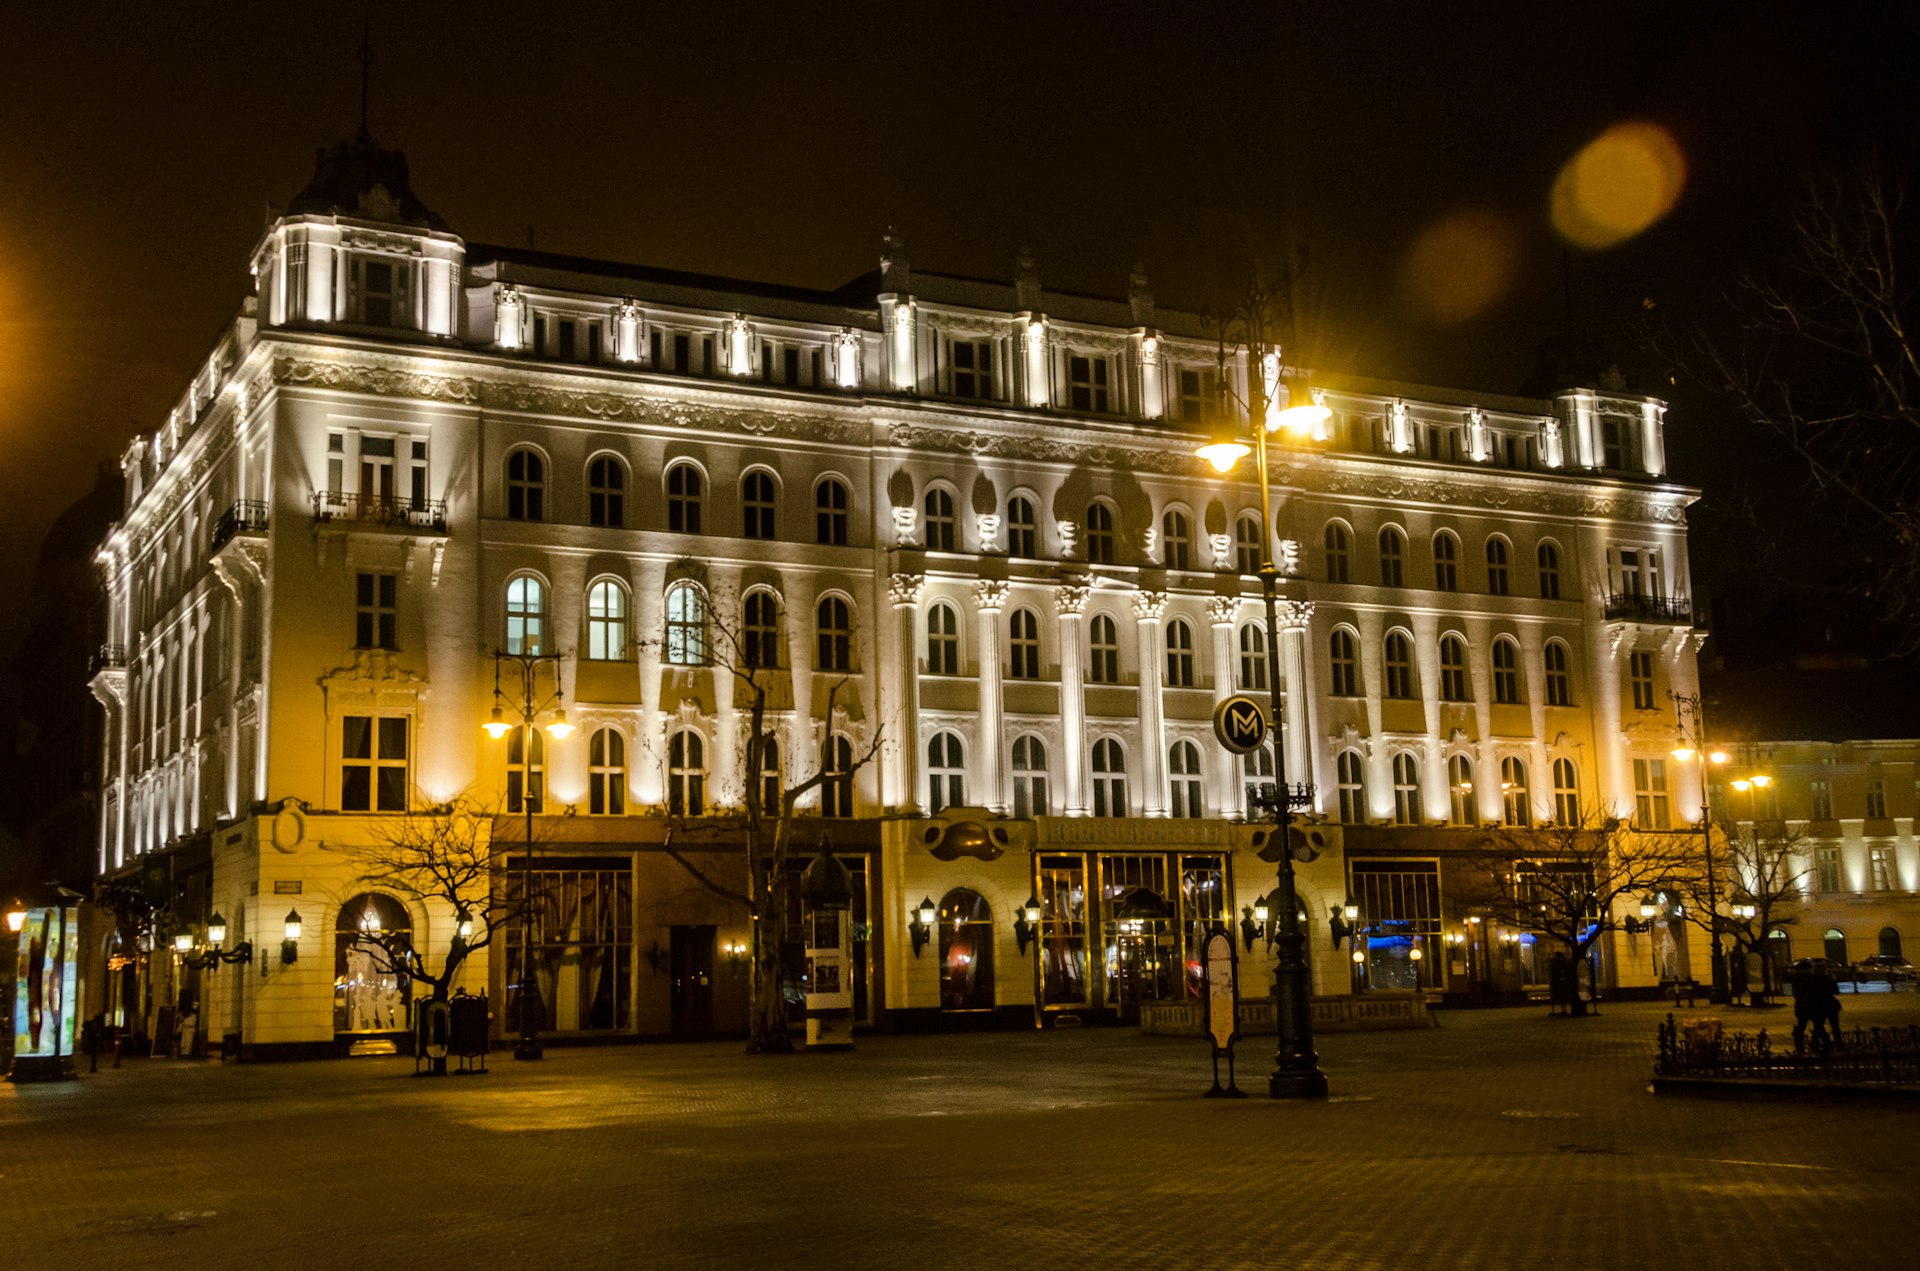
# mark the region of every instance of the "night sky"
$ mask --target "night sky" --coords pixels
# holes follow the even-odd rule
[[[1649,297],[1668,315],[1705,311],[1741,259],[1765,250],[1773,214],[1800,169],[1868,143],[1910,156],[1915,109],[1905,65],[1916,32],[1868,7],[1752,4],[1081,6],[1013,6],[495,5],[375,7],[371,131],[410,156],[416,193],[467,239],[828,288],[872,268],[883,227],[898,224],[915,267],[1007,279],[1022,241],[1035,249],[1044,286],[1123,295],[1130,264],[1144,262],[1161,305],[1204,306],[1304,245],[1308,360],[1348,372],[1512,392],[1530,373],[1539,341],[1565,331],[1570,280],[1574,329],[1600,337],[1647,391],[1663,392],[1633,333]],[[9,86],[0,154],[0,416],[14,474],[0,517],[13,582],[55,514],[91,486],[95,465],[158,424],[248,290],[246,263],[267,210],[306,182],[315,150],[357,128],[362,7],[254,5],[18,7],[0,23],[0,81]],[[1687,180],[1672,213],[1635,238],[1605,251],[1565,251],[1548,218],[1548,193],[1561,166],[1608,126],[1635,119],[1664,126],[1684,154]],[[1710,575],[1738,519],[1748,454],[1713,408],[1678,395],[1669,426],[1674,477],[1708,486],[1696,555]],[[1427,234],[1465,223],[1500,249],[1483,260],[1441,259],[1472,302],[1437,306],[1407,276]]]

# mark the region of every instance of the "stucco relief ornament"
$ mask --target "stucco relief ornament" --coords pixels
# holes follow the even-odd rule
[[[974,584],[974,593],[976,606],[983,611],[997,611],[1005,605],[1010,591],[1010,584],[1003,581],[981,581]]]
[[[1278,557],[1275,568],[1282,574],[1288,576],[1297,576],[1301,571],[1301,546],[1298,541],[1289,539],[1278,542]]]
[[[1066,559],[1073,559],[1078,543],[1079,528],[1078,523],[1072,520],[1059,520],[1055,523],[1062,557]]]
[[[1314,602],[1308,601],[1282,599],[1276,602],[1276,620],[1282,629],[1305,629],[1308,625],[1314,609]]]
[[[892,509],[892,518],[897,546],[906,546],[912,543],[917,525],[917,508],[911,505],[903,506],[896,505]]]
[[[1233,563],[1233,540],[1230,534],[1213,534],[1208,536],[1212,549],[1216,569],[1225,570]]]
[[[1208,611],[1211,624],[1216,627],[1232,626],[1237,619],[1240,603],[1237,598],[1227,597],[1214,597],[1208,601]]]
[[[1060,614],[1079,616],[1084,613],[1090,593],[1090,587],[1075,585],[1056,587],[1055,594],[1056,608]]]
[[[1142,622],[1157,621],[1164,613],[1168,598],[1166,593],[1142,591],[1135,594],[1132,599],[1132,605],[1138,620]]]
[[[627,298],[622,300],[616,308],[615,313],[617,320],[624,322],[638,322],[642,315],[642,308],[637,300],[631,298]]]
[[[977,524],[980,543],[982,551],[997,551],[1001,548],[997,541],[1001,524],[1001,517],[995,513],[977,514]]]
[[[895,573],[889,577],[889,592],[892,603],[897,607],[909,607],[917,604],[924,589],[926,580],[924,575],[908,573]]]

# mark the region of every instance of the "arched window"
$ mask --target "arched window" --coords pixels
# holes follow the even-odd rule
[[[1901,935],[1899,929],[1889,926],[1881,928],[1878,938],[1878,951],[1880,956],[1890,958],[1899,958],[1903,956]]]
[[[817,649],[817,669],[822,671],[843,672],[852,670],[852,626],[849,605],[844,598],[830,595],[819,601],[816,611]]]
[[[1501,761],[1501,770],[1504,822],[1507,826],[1523,827],[1531,824],[1530,807],[1530,795],[1525,764],[1520,758],[1510,756]]]
[[[1178,510],[1169,510],[1163,515],[1162,530],[1162,561],[1165,567],[1172,570],[1189,570],[1191,566],[1191,537],[1188,519],[1184,513]]]
[[[1565,645],[1556,640],[1547,642],[1543,654],[1546,703],[1550,706],[1571,706],[1571,689],[1567,650]]]
[[[614,579],[601,579],[591,585],[588,592],[588,659],[603,661],[617,661],[626,659],[629,650],[628,629],[629,599],[624,585]]]
[[[925,522],[924,531],[925,548],[929,551],[952,552],[956,550],[956,526],[953,496],[944,487],[933,487],[927,491],[924,501]]]
[[[1013,679],[1038,680],[1041,674],[1039,624],[1038,616],[1031,609],[1021,608],[1013,611],[1009,618],[1010,655],[1008,676]]]
[[[1038,558],[1038,527],[1032,501],[1024,496],[1015,496],[1007,503],[1007,548],[1009,556],[1031,559]]]
[[[1536,553],[1540,597],[1547,599],[1559,599],[1561,594],[1560,579],[1560,555],[1557,546],[1550,542],[1541,542]]]
[[[1340,821],[1347,824],[1361,824],[1365,822],[1364,767],[1363,761],[1358,751],[1348,750],[1340,753],[1336,762]]]
[[[1326,578],[1328,582],[1344,583],[1350,580],[1350,560],[1351,536],[1346,526],[1339,522],[1329,522],[1325,528],[1323,537]]]
[[[1556,824],[1569,827],[1578,825],[1580,821],[1579,794],[1577,769],[1573,760],[1564,757],[1555,760],[1552,765]]]
[[[1050,806],[1048,798],[1047,759],[1044,745],[1040,738],[1029,734],[1015,738],[1011,752],[1011,770],[1013,782],[1013,816],[1018,819],[1027,819],[1048,814]]]
[[[979,894],[967,889],[956,889],[947,893],[938,908],[941,1008],[950,1011],[988,1011],[994,1007],[993,960],[994,935],[990,908]]]
[[[391,896],[365,892],[344,902],[336,918],[334,958],[334,1032],[339,1033],[397,1033],[410,1028],[411,978],[404,972],[406,952],[410,946],[411,919],[403,904]]]
[[[678,581],[668,587],[665,606],[667,662],[676,665],[705,665],[708,660],[707,603],[705,594],[698,584],[688,581]]]
[[[1264,629],[1255,622],[1241,626],[1239,633],[1239,688],[1251,691],[1265,691],[1268,687],[1268,650]]]
[[[1502,637],[1495,640],[1491,654],[1494,702],[1502,704],[1520,704],[1522,699],[1518,669],[1519,653],[1517,643],[1510,638]]]
[[[777,503],[775,479],[765,469],[753,469],[744,474],[741,481],[742,532],[744,538],[759,540],[772,540],[777,536],[776,523]]]
[[[846,545],[849,540],[850,493],[845,483],[836,478],[823,479],[815,488],[816,540],[821,545]]]
[[[1458,542],[1451,533],[1443,531],[1433,536],[1432,545],[1435,590],[1454,591],[1458,590],[1457,562],[1458,558]]]
[[[1846,939],[1843,932],[1837,928],[1828,928],[1824,934],[1824,956],[1829,959],[1844,966],[1849,964],[1847,952]]]
[[[1405,538],[1396,527],[1389,526],[1382,529],[1378,536],[1381,585],[1391,587],[1403,587],[1404,580]]]
[[[1258,574],[1262,561],[1260,523],[1258,518],[1249,512],[1237,518],[1235,529],[1236,572],[1242,575]]]
[[[1115,528],[1113,511],[1104,503],[1094,503],[1088,507],[1086,514],[1086,556],[1088,563],[1110,565],[1115,562]]]
[[[956,612],[950,604],[937,602],[929,607],[927,620],[928,644],[927,655],[928,673],[936,675],[958,675],[960,671],[958,620]]]
[[[853,773],[854,761],[851,741],[845,735],[835,734],[828,741],[826,749],[826,778],[822,783],[821,815],[834,818],[847,818],[854,816],[853,789]]]
[[[1111,738],[1104,738],[1095,742],[1092,751],[1093,814],[1097,817],[1124,817],[1127,813],[1127,797],[1124,753],[1119,742]]]
[[[1330,695],[1351,697],[1359,695],[1358,663],[1355,639],[1352,632],[1345,628],[1336,628],[1329,636],[1330,670]]]
[[[1471,700],[1465,641],[1456,635],[1450,634],[1441,639],[1439,647],[1441,700],[1451,702],[1466,702]]]
[[[669,740],[668,755],[668,810],[670,815],[694,817],[703,815],[705,810],[704,793],[705,777],[704,742],[700,735],[690,730],[683,729],[673,733]]]
[[[761,806],[763,814],[777,817],[784,812],[783,801],[784,786],[780,747],[777,738],[770,735],[762,737],[759,775],[761,790]],[[823,816],[827,797],[827,786],[832,783],[827,783],[822,786]]]
[[[627,777],[624,737],[613,729],[602,728],[593,732],[589,745],[589,810],[592,815],[624,815]]]
[[[1192,628],[1184,619],[1175,619],[1166,626],[1167,651],[1166,656],[1167,684],[1172,687],[1192,687],[1194,683],[1194,654]]]
[[[544,732],[538,728],[517,727],[507,734],[507,810],[511,813],[524,812],[530,804],[531,811],[537,815],[544,810]]]
[[[1095,614],[1089,624],[1090,652],[1088,679],[1091,684],[1119,684],[1119,648],[1116,624],[1108,614]]]
[[[592,526],[620,528],[624,526],[624,492],[626,480],[626,466],[615,456],[603,455],[593,459],[588,468],[589,521]]]
[[[1488,540],[1486,546],[1486,557],[1489,594],[1503,596],[1510,594],[1509,562],[1510,558],[1509,546],[1504,538],[1496,536]]]
[[[521,574],[509,580],[506,595],[506,638],[507,652],[515,654],[537,654],[543,650],[546,614],[544,584],[536,576]]]
[[[1464,755],[1455,755],[1448,762],[1449,793],[1450,799],[1450,823],[1456,826],[1470,826],[1476,823],[1477,818],[1473,796],[1473,768],[1471,759]]]
[[[1170,780],[1170,815],[1177,818],[1199,818],[1204,816],[1202,761],[1197,747],[1191,741],[1178,741],[1169,749],[1168,768]]]
[[[1412,753],[1403,751],[1394,755],[1392,765],[1395,795],[1395,823],[1399,825],[1418,825],[1421,820],[1417,759]]]
[[[961,738],[950,732],[942,731],[933,735],[928,746],[929,813],[937,814],[946,807],[963,805],[965,801],[965,762]]]
[[[668,469],[666,484],[667,493],[668,529],[672,532],[695,534],[702,533],[702,513],[704,498],[704,479],[698,469],[690,463],[679,463]]]
[[[506,464],[507,515],[510,520],[539,521],[544,519],[545,464],[541,455],[531,449],[519,448],[509,453]]]
[[[779,667],[778,600],[774,593],[765,589],[758,589],[748,593],[743,604],[743,661],[748,669],[775,669]]]
[[[1271,797],[1274,775],[1270,746],[1262,745],[1243,755],[1243,777],[1249,816],[1258,815],[1258,810],[1268,805],[1267,800]]]
[[[1392,631],[1386,636],[1383,649],[1384,653],[1385,694],[1387,698],[1404,700],[1413,698],[1412,658],[1410,639],[1404,632]]]

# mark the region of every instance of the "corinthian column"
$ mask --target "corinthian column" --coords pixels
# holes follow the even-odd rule
[[[1280,627],[1282,665],[1285,669],[1285,759],[1289,781],[1312,782],[1315,776],[1308,764],[1308,703],[1311,693],[1305,651],[1305,638],[1313,608],[1313,602],[1281,599],[1277,602],[1276,619]]]
[[[1234,629],[1240,601],[1232,597],[1216,597],[1209,601],[1208,611],[1213,633],[1213,696],[1216,706],[1233,693],[1235,677]],[[1213,747],[1216,797],[1213,804],[1226,816],[1244,816],[1245,787],[1238,770],[1239,757],[1217,745]]]
[[[1138,712],[1142,742],[1143,809],[1147,816],[1165,816],[1167,811],[1164,769],[1165,755],[1161,620],[1167,603],[1166,594],[1145,591],[1134,594],[1133,605],[1137,618],[1139,677]]]
[[[982,581],[974,584],[979,632],[978,681],[978,732],[974,770],[977,775],[979,794],[971,802],[997,812],[1005,812],[1006,806],[1001,780],[1002,684],[1000,653],[1000,616],[1009,592],[1008,582]]]
[[[889,577],[889,593],[896,615],[897,641],[896,655],[898,708],[895,717],[897,749],[900,757],[891,803],[903,812],[916,813],[922,808],[917,780],[919,744],[918,722],[919,708],[918,644],[920,624],[917,607],[925,585],[924,575],[897,572]]]
[[[1054,591],[1059,625],[1061,753],[1059,758],[1061,777],[1064,784],[1064,808],[1067,816],[1085,816],[1089,813],[1085,776],[1087,758],[1083,650],[1081,626],[1090,589],[1082,586],[1061,586]]]

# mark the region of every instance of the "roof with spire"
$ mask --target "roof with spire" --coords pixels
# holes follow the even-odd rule
[[[449,224],[419,201],[411,189],[407,161],[403,152],[379,147],[364,126],[353,139],[317,150],[313,178],[285,207],[285,214],[342,215],[370,220],[422,226],[450,232]]]

